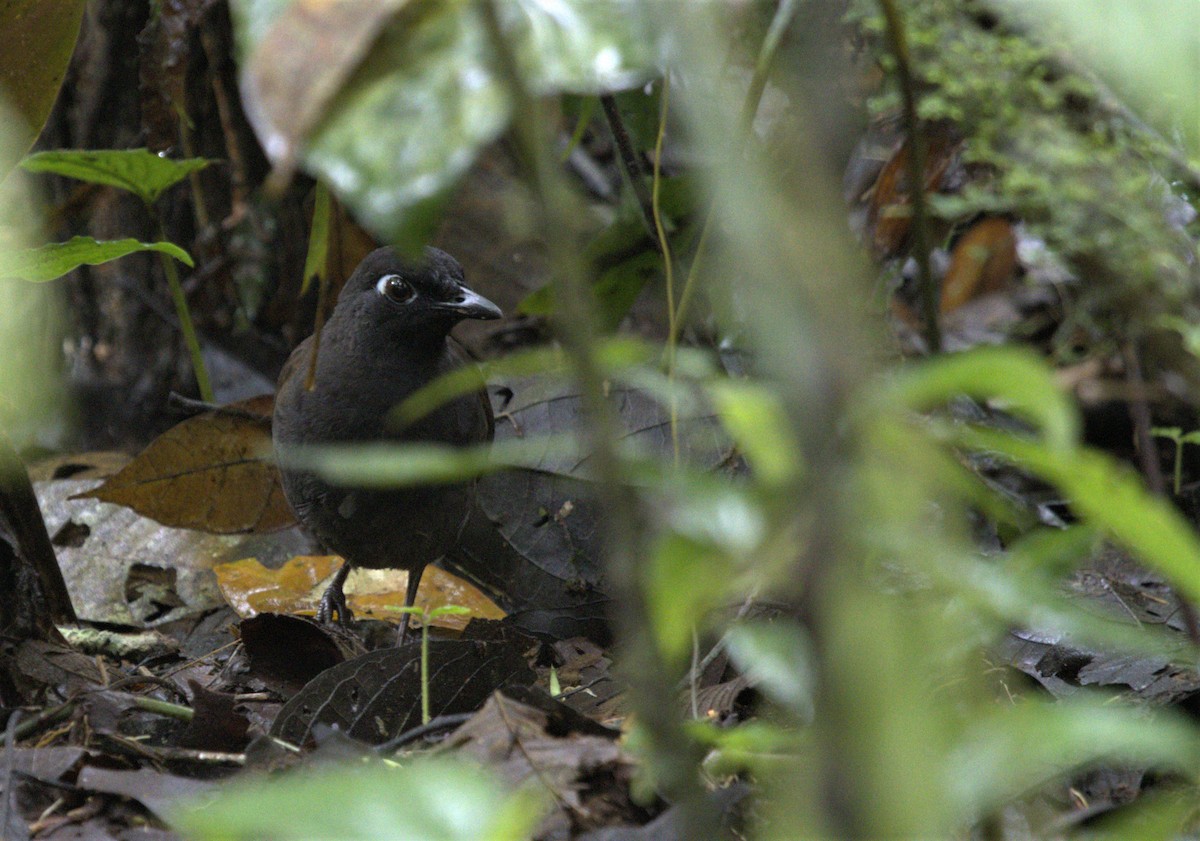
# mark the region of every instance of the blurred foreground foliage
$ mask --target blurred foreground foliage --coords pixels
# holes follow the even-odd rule
[[[277,165],[306,167],[378,232],[401,242],[420,237],[446,192],[484,143],[509,128],[529,166],[529,202],[513,220],[541,229],[556,283],[528,309],[552,314],[569,363],[593,403],[583,444],[613,459],[609,503],[619,639],[634,712],[629,739],[645,757],[644,794],[659,793],[683,806],[686,837],[713,837],[708,788],[745,773],[760,786],[751,837],[946,837],[1015,822],[1033,832],[1038,818],[1024,794],[1097,763],[1147,765],[1175,782],[1121,819],[1159,826],[1165,837],[1189,827],[1200,774],[1200,728],[1181,714],[1081,692],[1061,702],[1010,685],[989,667],[988,650],[1010,628],[1021,627],[1110,648],[1156,652],[1193,666],[1196,652],[1162,630],[1102,622],[1062,594],[1061,576],[1111,542],[1167,577],[1180,594],[1200,600],[1200,544],[1193,526],[1127,467],[1082,443],[1077,409],[1056,385],[1052,367],[1032,351],[995,347],[919,362],[887,362],[867,264],[848,232],[829,149],[844,146],[848,116],[805,105],[838,89],[843,24],[839,14],[797,14],[800,3],[701,4],[620,3],[637,16],[596,15],[589,0],[543,2],[381,4],[358,27],[362,64],[318,81],[323,98],[282,127],[278,99],[249,103]],[[963,156],[989,176],[935,202],[950,222],[985,212],[1019,216],[1068,266],[1079,282],[1058,346],[1069,350],[1082,326],[1092,342],[1141,336],[1171,318],[1190,319],[1196,303],[1195,250],[1188,226],[1169,221],[1187,155],[1109,102],[1102,88],[983,3],[922,0],[904,5],[924,121],[947,124],[966,140]],[[673,335],[661,355],[638,353],[617,362],[596,336],[616,324],[585,234],[595,227],[556,211],[587,205],[546,160],[559,161],[560,98],[635,86],[670,73],[669,130],[692,183],[650,236],[631,193],[607,231],[640,261],[660,230],[677,264],[638,276],[638,283],[676,282],[667,297],[675,319],[692,284],[707,309],[687,323],[728,363],[689,366]],[[395,766],[301,775],[224,795],[179,814],[179,825],[196,838],[421,837],[523,837],[537,821],[541,800],[433,758],[410,757]],[[717,480],[671,458],[649,465],[608,441],[602,389],[613,378],[637,382],[677,413],[693,385],[711,404],[751,469],[739,481]],[[727,632],[732,657],[757,679],[766,704],[758,722],[725,729],[705,720],[683,722],[669,699],[688,683],[695,638],[715,640]],[[244,73],[262,73],[300,12],[323,4],[236,0]],[[1073,524],[1057,529],[983,479],[978,461],[1007,464],[1058,488],[1068,500]],[[391,477],[381,461],[368,468],[372,479],[405,481],[480,468],[426,454]],[[748,132],[741,111],[759,112],[755,79],[772,66],[770,92],[787,117]],[[876,4],[855,1],[850,20],[887,68]],[[775,621],[730,620],[731,608],[766,599],[786,606]],[[325,469],[350,476],[364,461],[332,454]],[[986,555],[975,538],[982,517],[999,538]],[[659,81],[644,102],[651,117],[664,95]],[[895,101],[889,90],[870,105],[878,115]],[[660,129],[641,129],[637,142],[645,152]],[[288,80],[253,76],[259,93]],[[700,249],[698,230],[711,217],[711,240]],[[326,828],[314,822],[336,815],[353,816]]]

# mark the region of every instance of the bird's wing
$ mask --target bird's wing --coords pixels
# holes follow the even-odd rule
[[[310,352],[314,337],[309,336],[297,345],[293,350],[281,370],[277,383],[277,393],[282,392],[285,384],[293,376],[306,376],[306,369],[309,362]]]

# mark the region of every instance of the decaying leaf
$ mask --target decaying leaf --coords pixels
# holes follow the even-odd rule
[[[98,487],[79,495],[126,506],[165,525],[223,534],[257,533],[276,530],[293,524],[295,520],[283,494],[276,466],[270,459],[270,418],[272,398],[266,395],[189,418],[157,438],[117,474]]]
[[[295,694],[320,673],[340,663],[366,653],[366,649],[360,638],[348,629],[332,623],[318,623],[314,618],[271,613],[263,613],[240,622],[238,633],[250,664],[250,674],[287,698]]]
[[[942,283],[940,309],[942,313],[948,313],[977,297],[1000,290],[1012,276],[1017,264],[1016,237],[1010,222],[1002,218],[994,217],[980,220],[961,237],[952,251],[950,264]]]
[[[251,558],[221,565],[215,568],[219,587],[230,606],[242,617],[251,617],[261,613],[294,613],[315,614],[318,603],[331,578],[343,563],[338,556],[297,556],[278,569],[270,569]],[[471,613],[464,615],[442,615],[432,621],[435,626],[461,631],[471,618],[500,619],[505,613],[475,586],[441,569],[432,566],[424,570],[415,606],[431,609],[447,605],[466,607]],[[355,568],[350,574],[343,588],[349,605],[355,616],[399,623],[404,614],[389,608],[404,605],[408,573],[398,569],[369,569]]]
[[[204,750],[236,752],[243,750],[248,742],[249,721],[244,714],[237,710],[235,695],[209,690],[195,680],[190,680],[191,703],[194,713],[179,741],[179,746]]]
[[[90,621],[135,625],[155,625],[224,605],[211,569],[215,564],[255,555],[277,565],[308,544],[296,529],[265,535],[218,535],[164,526],[125,507],[77,496],[93,489],[97,480],[70,478],[38,482],[34,487],[77,614]],[[50,472],[60,475],[81,476],[90,473],[89,459],[60,464]],[[137,614],[132,598],[150,613]],[[162,586],[162,593],[152,592]]]
[[[534,838],[566,837],[572,828],[577,831],[616,822],[637,824],[644,820],[644,812],[630,801],[627,784],[635,770],[635,761],[618,743],[620,732],[602,727],[536,689],[517,686],[494,692],[480,711],[447,738],[442,747],[467,754],[486,764],[513,786],[529,783],[548,792],[559,807],[545,818]]]

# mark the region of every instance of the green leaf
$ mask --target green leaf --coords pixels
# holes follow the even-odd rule
[[[764,385],[746,380],[718,380],[708,384],[708,390],[723,424],[743,451],[758,480],[767,485],[779,486],[795,480],[800,473],[800,453],[794,442],[787,415],[779,395]]]
[[[1032,781],[1068,772],[1093,761],[1180,770],[1193,777],[1197,772],[1200,740],[1196,730],[1181,717],[1168,711],[1134,710],[1084,701],[1040,702],[1026,698],[1023,703],[1001,708],[994,715],[970,724],[960,745],[945,767],[947,794],[954,798],[964,814],[984,814],[1028,790]]]
[[[189,254],[177,245],[169,242],[143,242],[133,239],[110,241],[99,241],[90,237],[78,236],[66,242],[49,244],[37,248],[16,251],[0,252],[0,278],[17,278],[29,281],[40,282],[55,279],[83,265],[95,265],[111,261],[132,253],[150,251],[165,253],[192,268],[194,264]]]
[[[1190,600],[1200,600],[1200,538],[1173,505],[1146,490],[1139,476],[1104,454],[1086,449],[1064,450],[993,430],[958,425],[939,429],[943,437],[959,445],[1001,456],[1059,487],[1068,497],[1073,509],[1145,563],[1159,570]]]
[[[733,626],[728,633],[727,644],[730,655],[740,671],[752,680],[763,692],[793,712],[803,721],[811,721],[815,711],[815,688],[814,665],[810,644],[800,627],[781,619],[771,623],[747,622]]]
[[[473,162],[479,150],[506,129],[512,110],[507,90],[494,67],[491,46],[476,3],[459,0],[420,4],[392,3],[385,15],[373,3],[321,3],[310,0],[236,0],[231,4],[241,59],[248,114],[271,159],[286,165],[298,156],[306,168],[326,181],[366,225],[385,238],[401,243],[423,238],[446,191]],[[658,57],[657,41],[646,6],[633,0],[560,0],[552,5],[530,0],[499,0],[499,16],[531,88],[540,93],[594,93],[640,84],[654,75]],[[302,87],[290,82],[294,66],[287,54],[296,52],[298,39],[306,55],[330,56],[327,72],[314,71]],[[338,56],[362,54],[365,45],[371,47],[351,73]],[[364,33],[380,32],[368,45]]]
[[[1165,438],[1178,442],[1182,434],[1182,429],[1178,427],[1152,427],[1151,432],[1153,436]]]
[[[118,187],[136,195],[149,205],[156,201],[163,191],[210,164],[210,160],[199,158],[176,160],[162,157],[145,149],[88,151],[80,150],[59,150],[35,153],[22,160],[21,166],[30,172],[55,174],[92,183]]]
[[[313,214],[300,294],[305,295],[315,277],[326,277],[330,230],[331,203],[328,188],[319,181],[314,190],[315,195]]]
[[[644,566],[644,588],[657,644],[666,662],[673,667],[682,667],[692,649],[693,631],[698,617],[702,617],[728,597],[733,570],[730,560],[707,543],[669,532],[658,540]]]
[[[44,125],[56,98],[75,47],[86,0],[8,0],[0,6],[0,40],[6,47],[0,51],[0,93],[21,117],[9,123],[13,130],[12,145],[5,143],[0,161],[1,180],[32,143]]]
[[[870,405],[900,405],[921,411],[937,407],[956,397],[967,396],[988,401],[1008,412],[1031,421],[1039,426],[1048,447],[1057,450],[1073,449],[1079,435],[1079,419],[1073,403],[1054,381],[1049,367],[1041,357],[1029,350],[1005,347],[985,347],[939,357],[901,372],[877,395],[880,399]]]
[[[461,605],[444,605],[431,609],[429,613],[430,618],[435,618],[447,615],[467,615],[471,613],[471,609]]]
[[[400,768],[379,763],[323,766],[295,772],[285,777],[242,780],[225,787],[212,799],[179,805],[169,817],[174,828],[196,841],[230,841],[234,839],[268,838],[284,841],[338,838],[347,841],[488,841],[529,837],[542,811],[536,799],[527,793],[508,794],[495,779],[477,767],[445,757],[423,757]]]

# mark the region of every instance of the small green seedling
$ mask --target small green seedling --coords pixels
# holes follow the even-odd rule
[[[1151,429],[1151,434],[1156,437],[1165,438],[1174,442],[1175,446],[1175,453],[1173,475],[1173,489],[1175,496],[1179,495],[1181,488],[1182,456],[1183,446],[1187,444],[1200,444],[1200,429],[1184,434],[1180,427],[1156,427]]]
[[[440,616],[451,615],[464,615],[470,613],[470,609],[466,607],[457,605],[444,605],[431,609],[416,606],[402,607],[387,606],[389,610],[417,615],[421,620],[421,682],[422,724],[428,724],[431,719],[429,708],[429,662],[428,651],[429,629],[432,620]]]

